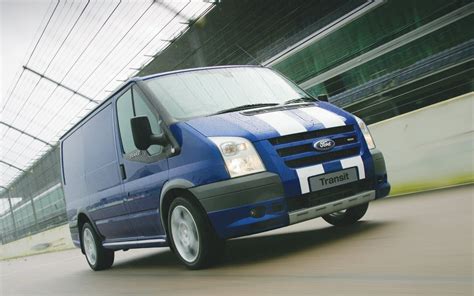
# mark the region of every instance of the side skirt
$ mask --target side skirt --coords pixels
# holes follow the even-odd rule
[[[162,238],[146,239],[141,239],[125,241],[103,242],[102,244],[104,248],[117,250],[122,249],[140,248],[155,247],[164,247],[169,246],[165,237]]]

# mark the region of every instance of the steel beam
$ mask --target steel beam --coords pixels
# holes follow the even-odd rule
[[[24,69],[30,72],[39,76],[44,79],[49,81],[57,85],[58,86],[63,88],[87,100],[96,104],[99,104],[99,102],[90,98],[87,96],[67,86],[66,86],[60,82],[59,82],[40,73],[24,65],[23,68]]]
[[[0,125],[1,124],[5,126],[23,134],[34,139],[43,143],[51,147],[53,147],[53,145],[52,145],[46,141],[41,139],[15,127],[4,122],[0,121]]]
[[[6,165],[22,172],[28,172],[26,171],[25,170],[18,167],[2,160],[0,160],[0,163],[2,163]]]

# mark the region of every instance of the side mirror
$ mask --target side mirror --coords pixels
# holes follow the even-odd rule
[[[318,100],[326,102],[329,102],[328,95],[326,94],[319,94],[317,97]]]
[[[144,116],[137,117],[131,118],[131,128],[135,146],[140,150],[147,150],[150,146],[155,144],[160,145],[165,145],[167,141],[163,134],[157,135],[153,134],[151,128],[148,117]]]

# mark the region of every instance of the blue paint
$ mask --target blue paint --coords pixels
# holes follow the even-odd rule
[[[195,118],[189,120],[163,123],[171,136],[176,141],[177,147],[173,147],[171,143],[163,148],[163,157],[145,157],[145,161],[131,158],[122,152],[121,137],[119,131],[116,102],[121,95],[131,88],[138,89],[138,82],[167,75],[163,74],[131,80],[61,138],[61,163],[68,218],[74,243],[79,246],[78,216],[83,213],[89,218],[103,239],[103,243],[125,243],[114,245],[114,249],[133,247],[165,246],[167,240],[160,200],[165,195],[164,188],[176,188],[175,184],[185,184],[178,188],[200,186],[231,179],[220,152],[208,137],[224,136],[246,138],[254,145],[267,171],[278,174],[283,184],[284,195],[262,202],[207,213],[213,227],[221,238],[230,238],[287,226],[289,222],[286,200],[301,196],[300,184],[296,170],[287,166],[284,161],[325,154],[326,151],[309,150],[293,156],[280,156],[276,150],[299,145],[311,145],[320,138],[303,139],[295,142],[272,145],[269,140],[280,136],[274,127],[255,116],[235,112]],[[343,147],[336,146],[330,152],[335,152],[352,147],[359,149],[364,164],[366,177],[377,191],[377,198],[386,196],[390,188],[386,175],[376,175],[371,154],[355,119],[351,114],[325,102],[316,102],[318,106],[342,117],[347,125],[354,125],[354,131],[321,137],[335,140],[342,137],[355,136],[358,140]],[[308,132],[324,129],[323,124],[296,108],[282,111],[305,127]],[[342,169],[340,159],[322,162],[325,173],[335,172]],[[249,216],[250,210],[258,206],[266,208],[265,215],[259,218]],[[164,241],[154,244],[139,242],[152,239]],[[150,109],[161,115],[160,110],[150,102]],[[279,205],[278,211],[273,211],[274,205]]]

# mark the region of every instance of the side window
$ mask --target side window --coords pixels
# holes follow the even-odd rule
[[[142,94],[134,88],[131,88],[120,97],[118,98],[116,103],[119,129],[122,143],[123,151],[126,154],[137,150],[134,143],[130,119],[137,116],[148,116],[152,131],[155,134],[161,134],[162,132],[160,125],[160,121],[157,114],[151,110]],[[158,145],[152,145],[147,150],[149,155],[161,154],[163,147]]]
[[[131,90],[129,90],[121,96],[117,101],[117,112],[119,129],[122,142],[123,149],[126,154],[136,150],[133,139],[130,120],[134,115],[132,100],[132,94]]]
[[[142,94],[134,89],[133,92],[133,97],[135,109],[135,116],[147,116],[149,120],[152,131],[155,134],[161,134],[162,132],[160,125],[160,121],[156,113],[151,110]],[[158,154],[162,152],[163,147],[158,145],[152,145],[147,150],[150,155]]]

